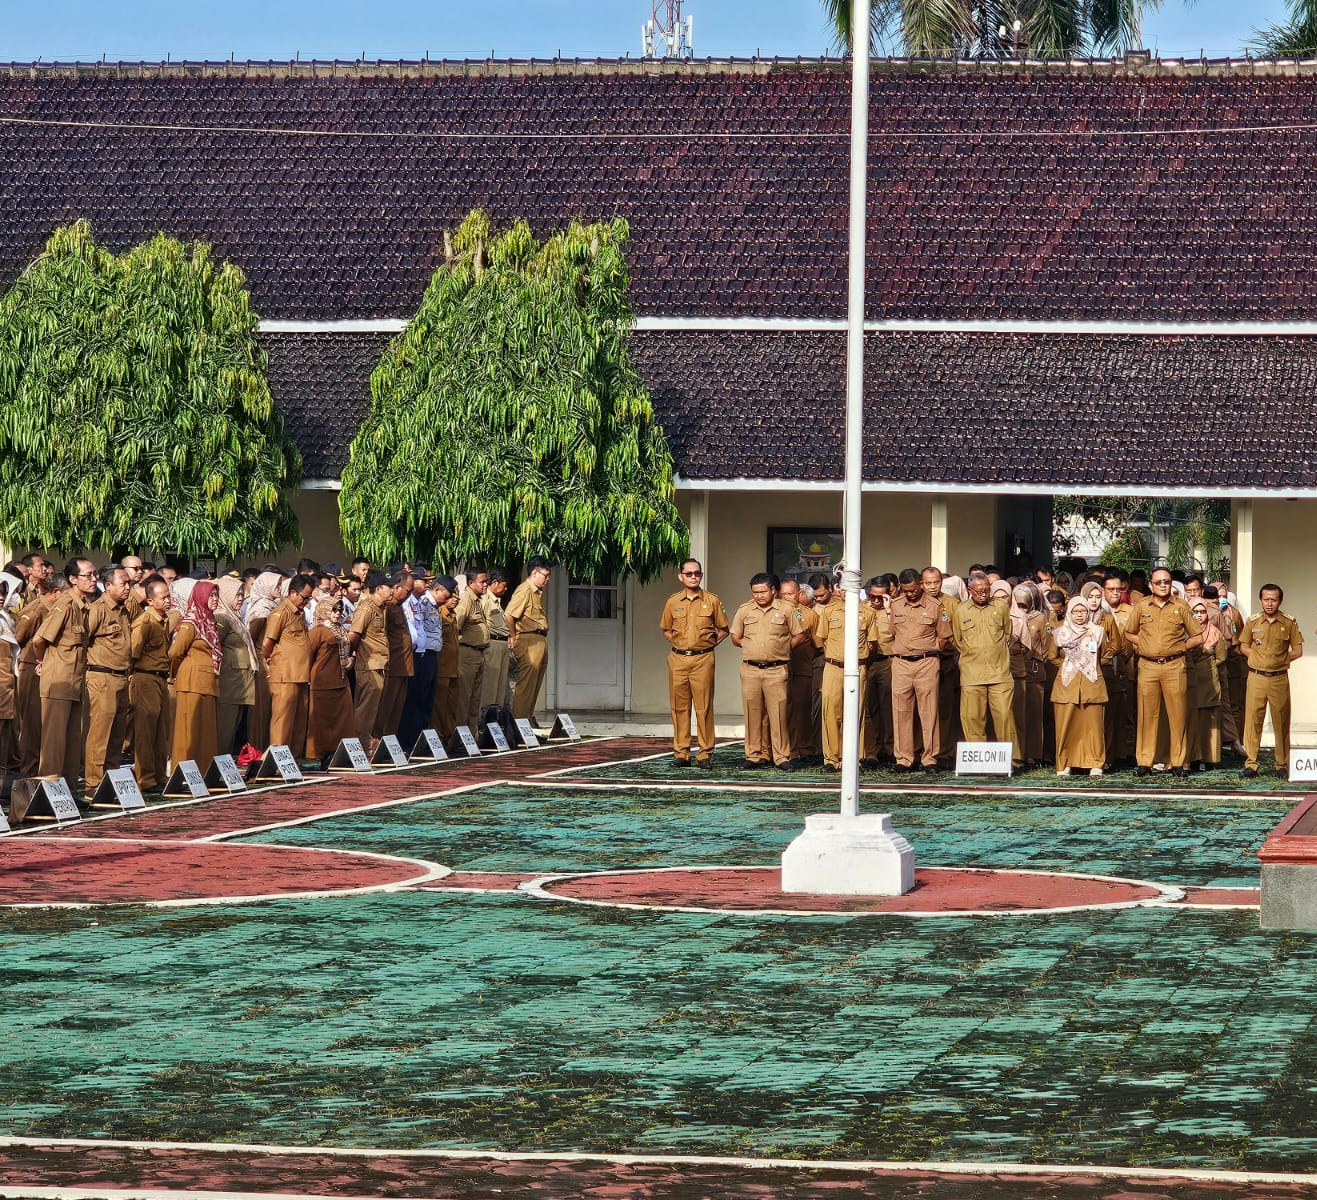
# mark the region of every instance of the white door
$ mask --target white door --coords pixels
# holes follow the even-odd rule
[[[581,577],[559,573],[554,577],[557,583],[556,612],[565,614],[565,620],[555,619],[555,631],[559,636],[556,656],[557,706],[560,710],[587,709],[620,710],[624,705],[625,677],[625,590],[616,577]]]

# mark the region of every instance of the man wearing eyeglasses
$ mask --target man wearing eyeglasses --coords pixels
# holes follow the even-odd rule
[[[1137,774],[1150,775],[1157,749],[1159,719],[1164,709],[1167,718],[1172,774],[1187,776],[1187,650],[1203,643],[1203,631],[1187,603],[1172,594],[1170,569],[1158,567],[1150,575],[1150,594],[1133,603],[1124,631],[1139,660],[1137,688],[1138,714],[1136,746]]]
[[[674,765],[684,767],[690,764],[691,711],[695,714],[698,742],[697,767],[711,769],[714,738],[713,692],[714,688],[714,649],[729,635],[729,623],[720,598],[702,588],[703,570],[699,560],[687,559],[680,566],[678,574],[681,589],[666,601],[660,620],[660,629],[670,644],[668,663],[670,704],[674,733]]]
[[[88,632],[89,600],[96,588],[97,572],[89,559],[73,559],[64,568],[70,587],[55,603],[32,639],[38,664],[42,710],[42,738],[38,773],[45,778],[63,777],[71,790],[76,790],[82,773],[84,705]]]

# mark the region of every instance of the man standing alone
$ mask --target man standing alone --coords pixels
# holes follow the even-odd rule
[[[1240,637],[1240,646],[1247,659],[1244,738],[1246,754],[1244,777],[1255,777],[1258,772],[1258,756],[1266,710],[1270,707],[1275,741],[1275,761],[1277,773],[1285,778],[1288,774],[1290,721],[1289,665],[1303,654],[1303,637],[1296,620],[1280,611],[1284,593],[1278,585],[1266,584],[1258,591],[1262,611],[1247,620]]]
[[[671,713],[674,733],[674,765],[684,767],[690,764],[691,712],[695,714],[699,747],[695,764],[702,769],[711,769],[715,734],[713,711],[714,667],[713,650],[729,634],[729,624],[720,598],[702,588],[703,571],[699,560],[687,559],[679,567],[680,590],[666,601],[660,619],[660,630],[671,645],[667,659]]]

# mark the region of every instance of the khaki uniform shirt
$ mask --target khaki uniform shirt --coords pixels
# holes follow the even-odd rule
[[[506,608],[506,615],[509,622],[518,634],[537,631],[548,633],[548,623],[543,601],[543,591],[535,586],[530,580],[525,580],[514,592]]]
[[[107,668],[114,671],[127,672],[131,665],[131,618],[125,604],[114,604],[103,594],[88,607],[88,632],[87,665]]]
[[[761,608],[752,600],[743,604],[736,612],[730,625],[730,631],[734,638],[742,638],[741,648],[745,662],[779,662],[785,665],[790,661],[791,639],[804,628],[797,607],[781,600],[773,600],[767,608]]]
[[[15,636],[20,647],[19,664],[35,667],[37,660],[32,640],[41,623],[48,614],[49,610],[40,596],[33,594],[15,616]]]
[[[845,631],[844,627],[845,607],[844,597],[838,595],[818,612],[818,618],[813,634],[813,639],[816,646],[822,649],[825,660],[830,660],[834,663],[844,663],[845,647]],[[874,649],[877,639],[877,612],[866,602],[862,601],[859,616],[859,660],[861,664],[865,663]]]
[[[481,597],[476,594],[473,589],[469,588],[462,594],[455,612],[455,622],[459,643],[471,647],[483,647],[489,644],[489,630]]]
[[[1274,617],[1267,617],[1265,613],[1253,614],[1245,624],[1240,639],[1241,650],[1247,655],[1248,666],[1253,669],[1272,671],[1287,670],[1290,664],[1290,649],[1303,646],[1303,636],[1296,621],[1288,615],[1278,611]]]
[[[670,643],[673,650],[711,649],[730,628],[721,600],[714,594],[701,589],[689,599],[684,591],[678,592],[668,598],[661,613],[660,628],[665,634],[671,633]]]
[[[791,661],[790,674],[794,676],[808,677],[812,678],[815,660],[819,651],[814,639],[814,635],[818,625],[818,613],[815,609],[802,606],[795,606],[801,622],[800,628],[808,635],[805,640],[792,647],[790,657]]]
[[[440,611],[440,617],[442,624],[442,646],[438,653],[437,666],[437,679],[456,679],[459,674],[459,649],[455,627],[454,611],[445,604]]]
[[[1148,658],[1167,657],[1183,654],[1187,651],[1186,640],[1203,632],[1193,615],[1189,605],[1173,595],[1164,605],[1159,605],[1153,597],[1145,597],[1133,604],[1125,626],[1125,632],[1139,637],[1137,655]]]
[[[918,601],[912,603],[902,593],[893,598],[886,609],[876,614],[879,646],[883,653],[905,657],[941,652],[952,640],[951,621],[939,601],[930,597],[925,592]]]
[[[41,665],[40,696],[62,700],[81,700],[84,692],[88,619],[88,606],[78,591],[71,589],[61,595],[39,627],[37,635],[48,643]]]
[[[496,635],[506,639],[510,633],[509,623],[503,607],[498,598],[490,592],[486,592],[482,602],[487,624],[491,637]]]
[[[167,614],[158,614],[147,607],[133,623],[131,630],[130,651],[135,669],[160,674],[168,674],[170,670],[170,660],[168,650],[170,634]]]
[[[389,664],[389,646],[383,607],[377,604],[372,596],[367,595],[362,598],[354,611],[350,631],[359,634],[360,641],[356,653],[356,665],[366,670],[379,671],[386,670]],[[445,644],[449,638],[445,631]]]
[[[269,659],[269,682],[273,684],[310,684],[310,643],[304,613],[286,598],[268,617],[263,637],[276,643]]]
[[[968,598],[954,609],[951,618],[953,639],[960,656],[960,677],[962,685],[978,685],[1009,682],[1011,678],[1010,644],[1011,622],[1008,604],[1001,600],[991,601],[981,607]],[[1040,635],[1045,639],[1045,632],[1040,630]]]
[[[384,607],[385,627],[388,646],[388,675],[398,677],[411,677],[414,673],[413,644],[407,620],[406,613],[401,604],[390,601]]]

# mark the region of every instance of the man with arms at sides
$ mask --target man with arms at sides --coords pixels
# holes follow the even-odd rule
[[[695,716],[698,744],[696,766],[712,770],[712,755],[715,741],[713,709],[714,677],[714,650],[729,634],[729,624],[720,598],[702,588],[703,568],[697,559],[687,559],[680,564],[678,573],[681,589],[666,600],[660,619],[660,630],[671,646],[667,658],[670,704],[674,736],[674,765],[684,767],[690,764],[691,713]]]
[[[1275,738],[1275,761],[1277,773],[1287,778],[1289,761],[1290,709],[1289,665],[1303,654],[1303,637],[1296,620],[1280,611],[1284,593],[1278,584],[1265,584],[1259,591],[1261,611],[1248,619],[1240,636],[1241,649],[1247,657],[1244,742],[1246,753],[1244,776],[1255,777],[1258,772],[1258,756],[1266,711],[1270,707]]]
[[[798,607],[777,597],[774,576],[762,571],[750,579],[751,600],[739,607],[729,626],[733,644],[743,649],[740,679],[745,726],[745,754],[748,767],[768,766],[770,762],[783,770],[795,767],[788,718],[788,681],[792,646],[807,638]],[[763,745],[763,724],[769,728],[769,745]]]

